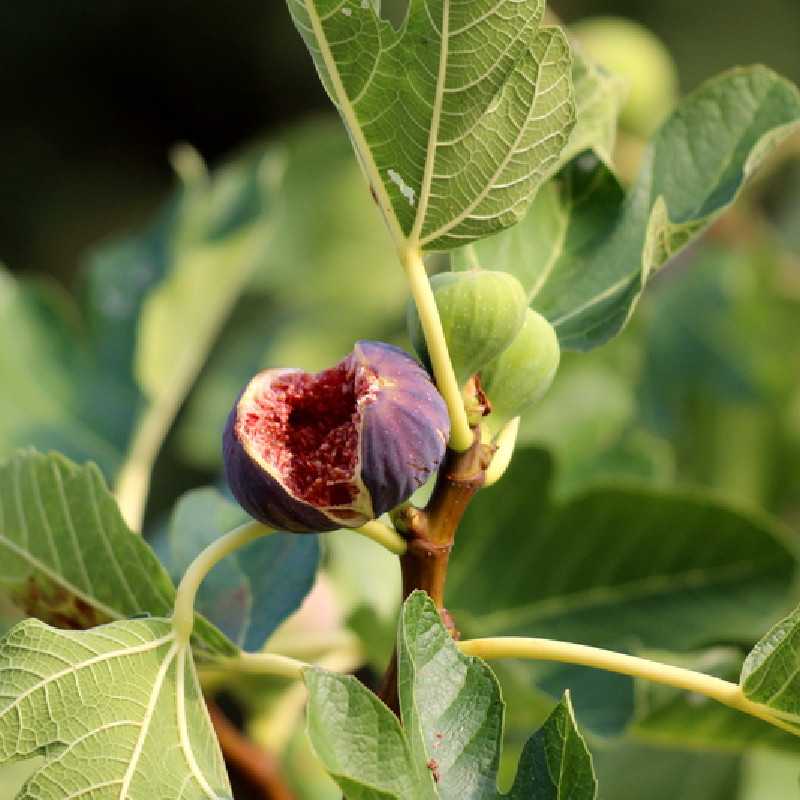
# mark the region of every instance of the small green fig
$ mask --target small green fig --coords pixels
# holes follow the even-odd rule
[[[512,343],[496,358],[482,369],[480,373],[482,387],[488,398],[492,409],[487,422],[492,433],[497,433],[506,422],[518,416],[527,408],[539,400],[549,388],[555,376],[560,360],[560,348],[556,332],[545,318],[531,309],[527,309],[524,325]]]
[[[509,273],[496,271],[477,270],[462,272],[446,272],[431,277],[431,284],[441,319],[450,355],[459,383],[463,385],[469,378],[502,352],[512,342],[524,324],[527,301],[525,290],[516,278]],[[415,305],[410,302],[407,314],[407,327],[414,349],[429,369],[430,363],[421,324]]]
[[[631,132],[643,137],[650,137],[674,106],[678,96],[678,77],[676,65],[670,53],[662,42],[648,29],[628,19],[613,17],[597,17],[580,20],[572,29],[586,53],[613,73],[627,78],[630,84],[628,99],[622,111],[621,124]]]

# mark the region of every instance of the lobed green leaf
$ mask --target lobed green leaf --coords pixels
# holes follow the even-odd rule
[[[519,277],[529,290],[531,304],[555,326],[563,349],[589,350],[609,340],[624,328],[650,275],[699,235],[733,201],[767,155],[800,125],[800,93],[795,86],[763,66],[735,69],[710,80],[684,99],[650,143],[638,178],[629,191],[624,192],[607,166],[593,155],[582,155],[544,189],[519,227],[473,246],[454,260],[455,268],[506,269]]]
[[[544,0],[475,0],[467,4],[445,0],[412,0],[400,30],[381,18],[372,4],[358,0],[288,0],[289,10],[313,58],[325,88],[340,113],[397,244],[406,241],[426,249],[449,249],[513,225],[522,217],[538,185],[554,170],[575,120],[569,44],[559,28],[539,28],[544,8]]]

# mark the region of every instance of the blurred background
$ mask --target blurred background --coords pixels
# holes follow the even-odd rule
[[[113,482],[141,415],[160,402],[158,384],[169,385],[176,339],[203,329],[204,304],[232,274],[245,274],[231,320],[197,348],[208,358],[158,457],[144,533],[162,549],[174,501],[191,488],[220,484],[219,433],[232,401],[248,376],[267,364],[320,369],[343,357],[356,338],[380,338],[408,346],[404,331],[405,283],[346,141],[282,1],[260,0],[85,3],[74,0],[7,2],[0,5],[2,116],[0,139],[0,265],[0,297],[0,460],[20,444],[59,449],[78,461],[94,459]],[[734,210],[652,282],[630,327],[615,342],[589,355],[568,353],[550,395],[522,422],[521,446],[547,449],[556,466],[552,493],[561,500],[596,482],[633,481],[652,487],[702,487],[740,508],[764,509],[800,531],[800,144],[795,139],[766,169]],[[731,66],[761,62],[800,84],[800,1],[792,0],[560,0],[550,8],[578,34],[589,52],[630,77],[639,102],[624,113],[615,165],[630,179],[645,140],[680,92]],[[740,745],[717,748],[713,726],[695,749],[683,750],[678,742],[618,741],[628,717],[596,753],[605,800],[768,800],[797,797],[797,746],[752,752]],[[357,653],[342,651],[342,669],[362,665],[361,678],[375,682],[390,651],[399,592],[396,560],[349,535],[326,537],[323,576],[301,614],[289,621],[284,637],[334,633],[357,638]],[[291,687],[241,682],[218,698],[254,740],[277,755],[297,797],[319,800],[341,796],[319,770],[302,734],[302,697]],[[149,295],[178,289],[174,276],[193,285],[180,300],[191,326],[178,331],[138,319]],[[542,695],[525,689],[509,722],[508,777],[523,738],[542,718]],[[650,28],[668,49],[618,26],[610,31],[584,21],[598,15],[620,15]],[[609,732],[593,726],[606,707],[578,709],[581,723],[600,740]],[[192,144],[213,172],[206,184],[196,155],[176,144]],[[400,19],[404,0],[382,0],[387,15]],[[21,773],[0,779],[0,798],[21,780]]]
[[[166,152],[175,142],[189,141],[212,165],[242,143],[278,130],[328,105],[300,39],[294,32],[283,2],[272,0],[231,0],[222,11],[218,3],[201,0],[79,2],[75,0],[8,0],[0,5],[0,37],[4,66],[0,72],[3,112],[0,128],[0,259],[13,269],[53,273],[68,286],[86,245],[143,222],[173,186]],[[706,0],[561,0],[550,5],[566,22],[601,14],[620,14],[644,23],[660,36],[676,59],[683,90],[732,65],[763,62],[797,82],[800,78],[800,4],[795,0]],[[396,14],[405,0],[383,0],[386,11]]]

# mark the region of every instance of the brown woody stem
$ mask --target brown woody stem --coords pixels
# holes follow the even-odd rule
[[[436,487],[428,505],[424,510],[408,506],[396,515],[395,523],[408,541],[408,551],[400,558],[403,582],[403,599],[407,598],[414,590],[424,590],[433,599],[453,637],[458,639],[458,632],[444,604],[446,579],[450,556],[459,524],[471,500],[484,483],[486,470],[491,457],[491,449],[480,442],[479,435],[476,430],[472,447],[462,453],[448,450],[440,471]],[[397,693],[396,652],[385,675],[379,696],[395,713],[399,713],[399,701]]]
[[[208,701],[208,711],[227,764],[235,769],[239,776],[247,785],[252,794],[266,800],[294,800],[294,795],[282,777],[277,758],[263,750],[238,730],[216,703]]]

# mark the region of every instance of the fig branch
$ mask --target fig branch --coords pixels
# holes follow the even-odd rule
[[[408,551],[400,558],[403,598],[407,598],[414,590],[424,590],[433,599],[444,621],[454,638],[459,637],[454,622],[444,606],[446,581],[450,556],[459,524],[471,500],[485,483],[486,470],[491,460],[493,449],[481,441],[479,429],[471,430],[472,443],[467,451],[460,453],[449,448],[438,474],[434,492],[426,508],[420,509],[408,504],[394,514],[396,526],[408,540]],[[397,652],[395,651],[385,675],[379,696],[395,713],[399,715],[399,702],[397,686]]]
[[[401,558],[404,598],[417,589],[425,590],[440,609],[444,607],[444,590],[449,559],[459,524],[471,500],[485,483],[485,472],[491,458],[492,449],[481,442],[477,431],[473,431],[471,447],[461,454],[449,448],[440,468],[435,489],[426,508],[422,510],[408,504],[395,514],[396,525],[408,541],[407,551]]]

